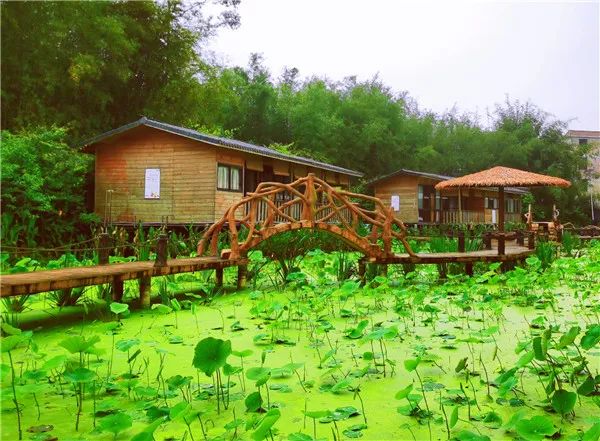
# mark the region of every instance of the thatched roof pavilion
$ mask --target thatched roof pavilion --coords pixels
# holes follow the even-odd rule
[[[500,232],[504,231],[504,187],[518,187],[549,186],[568,187],[572,184],[564,179],[525,171],[507,167],[497,166],[486,170],[441,182],[435,186],[436,190],[442,190],[448,188],[483,187],[498,187],[499,195],[499,217],[498,228]]]

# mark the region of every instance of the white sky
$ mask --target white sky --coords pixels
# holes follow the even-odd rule
[[[559,119],[568,120],[570,129],[600,130],[600,51],[599,0],[584,2],[493,2],[489,1],[265,0],[242,0],[240,7],[241,27],[235,30],[221,29],[208,46],[227,64],[246,66],[251,52],[262,53],[273,76],[278,77],[285,66],[299,68],[301,77],[325,76],[334,81],[356,74],[361,81],[376,75],[396,92],[407,90],[421,108],[441,112],[456,106],[460,111],[478,112],[485,123],[486,109],[504,100],[507,94],[513,99],[532,102]]]

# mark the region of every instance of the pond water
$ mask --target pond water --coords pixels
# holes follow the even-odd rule
[[[132,313],[118,321],[107,311],[105,319],[62,326],[58,323],[34,331],[31,343],[23,342],[11,352],[17,379],[16,394],[22,407],[23,439],[113,439],[114,422],[103,424],[103,419],[122,414],[127,416],[115,439],[129,439],[146,429],[155,418],[164,417],[164,421],[154,429],[154,440],[251,439],[267,409],[278,409],[280,414],[267,438],[296,440],[325,439],[408,440],[479,439],[543,439],[544,433],[533,426],[550,422],[552,430],[546,434],[559,433],[561,439],[580,439],[585,431],[600,422],[598,394],[578,395],[573,410],[561,415],[547,398],[558,388],[574,393],[590,373],[595,377],[600,369],[600,349],[597,343],[585,351],[581,339],[599,322],[598,274],[588,273],[598,265],[595,256],[574,263],[572,259],[561,259],[546,276],[531,271],[505,275],[492,271],[468,281],[456,279],[444,284],[431,283],[430,273],[408,280],[395,273],[361,289],[356,282],[335,283],[308,270],[283,289],[246,290],[198,302],[192,308],[168,313],[159,309]],[[228,377],[222,374],[223,397],[230,405],[218,404],[212,379],[192,366],[196,344],[208,336],[230,341],[233,351],[252,351],[244,359],[230,354],[226,363],[245,369]],[[18,440],[8,353],[2,353],[2,440]],[[260,387],[263,412],[248,412],[245,398],[258,390],[249,369],[260,367],[270,370],[266,384]],[[77,430],[78,389],[64,372],[72,372],[80,365],[95,374],[81,389],[84,397]],[[61,343],[76,336],[99,339],[81,359],[78,353],[71,354]],[[176,412],[187,399],[201,418],[176,418]],[[561,347],[559,340],[571,328],[579,326],[574,342]],[[396,399],[397,392],[411,388],[407,398]],[[583,355],[587,361],[586,369],[575,368]],[[519,367],[512,375],[501,376],[513,367]],[[313,421],[314,411],[326,411]],[[179,299],[184,309],[192,304]]]

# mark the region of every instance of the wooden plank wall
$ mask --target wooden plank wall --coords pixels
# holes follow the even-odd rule
[[[418,221],[418,178],[414,176],[396,176],[376,184],[374,191],[377,198],[381,199],[383,203],[386,207],[390,207],[391,203],[391,196],[394,194],[399,195],[400,201],[400,211],[393,214],[403,222],[414,223]]]
[[[140,127],[112,141],[97,145],[96,151],[95,212],[103,218],[105,211],[106,190],[112,189],[112,220],[123,222],[143,221],[148,222],[161,222],[169,215],[168,222],[209,222],[213,220],[216,171],[215,148],[189,139],[146,127]],[[160,199],[144,199],[145,168],[161,168]]]
[[[396,217],[405,222],[410,223],[414,223],[418,222],[418,185],[436,185],[439,181],[422,177],[406,175],[400,175],[388,179],[375,185],[374,192],[376,197],[380,198],[386,207],[390,207],[391,203],[391,196],[395,194],[400,196],[400,211],[395,213]],[[491,210],[484,208],[485,197],[499,198],[497,190],[473,189],[464,189],[461,191],[463,198],[468,197],[466,205],[461,208],[466,211],[478,211],[484,213],[486,223],[491,223],[492,219]],[[458,196],[458,189],[441,191],[441,196]],[[520,199],[520,195],[508,193],[505,198]]]

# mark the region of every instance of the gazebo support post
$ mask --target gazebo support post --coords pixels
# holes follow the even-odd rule
[[[499,208],[498,229],[501,234],[505,231],[504,225],[505,213],[505,199],[504,188],[505,187],[502,186],[498,187],[499,199]]]
[[[462,192],[460,187],[459,186],[458,193],[458,200],[459,218],[459,222],[461,225],[463,221],[462,204]]]

